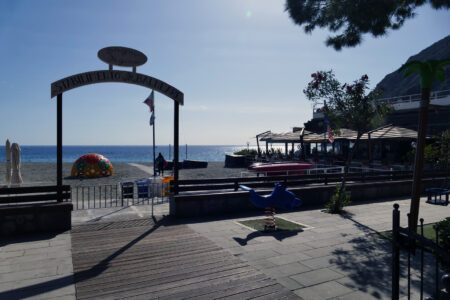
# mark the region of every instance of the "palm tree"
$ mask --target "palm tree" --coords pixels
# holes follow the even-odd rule
[[[417,232],[417,228],[420,200],[420,185],[422,177],[424,158],[424,152],[427,123],[428,111],[430,100],[430,93],[432,85],[436,79],[443,83],[445,76],[444,67],[450,65],[450,59],[446,59],[442,60],[430,60],[423,62],[417,61],[413,61],[406,63],[399,68],[398,73],[406,70],[404,78],[418,72],[421,80],[421,93],[422,93],[420,105],[419,118],[418,134],[415,158],[413,178],[412,193],[411,197],[409,227],[412,232]]]

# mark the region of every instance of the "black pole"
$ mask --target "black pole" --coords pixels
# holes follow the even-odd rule
[[[368,136],[368,149],[369,163],[369,167],[372,168],[373,159],[372,146],[371,134],[369,131]]]
[[[304,162],[306,159],[306,157],[305,148],[303,134],[300,136],[301,150],[301,158]]]
[[[174,193],[178,195],[178,187],[179,169],[178,171],[179,163],[179,103],[176,101],[174,101],[174,157],[173,161],[174,169],[174,185],[175,189]]]
[[[400,251],[399,247],[400,247],[399,235],[400,217],[399,206],[396,202],[394,205],[393,217],[392,240],[392,300],[399,300],[399,291],[400,269]]]
[[[156,177],[156,167],[155,150],[156,150],[155,145],[155,119],[153,119],[153,126],[152,124],[153,130],[152,129],[153,133],[153,161],[154,173],[154,177]]]
[[[324,163],[324,168],[328,167],[327,166],[327,129],[328,121],[325,117],[324,122],[324,140],[323,145]]]
[[[58,202],[62,202],[62,94],[58,94],[57,97],[57,198]]]
[[[256,136],[257,148],[258,153],[258,157],[261,157],[261,150],[260,149],[258,136]]]

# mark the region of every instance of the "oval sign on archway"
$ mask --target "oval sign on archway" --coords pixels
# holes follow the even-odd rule
[[[98,55],[99,59],[108,64],[126,67],[136,67],[145,64],[147,60],[147,56],[141,52],[137,50],[125,47],[115,46],[111,47],[107,47],[99,50]]]

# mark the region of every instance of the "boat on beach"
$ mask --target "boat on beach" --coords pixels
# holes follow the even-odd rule
[[[248,170],[260,174],[265,174],[266,176],[289,175],[298,175],[305,174],[307,169],[314,168],[314,164],[306,162],[285,162],[263,163],[258,163],[251,164],[248,168]]]

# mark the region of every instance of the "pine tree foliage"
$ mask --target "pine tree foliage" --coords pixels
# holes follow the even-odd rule
[[[367,33],[371,34],[375,37],[386,35],[389,30],[396,30],[403,26],[405,21],[414,17],[417,8],[428,3],[435,9],[450,9],[450,0],[286,0],[286,9],[290,15],[291,19],[299,26],[304,26],[305,33],[311,33],[316,27],[325,28],[336,34],[333,36],[329,36],[326,42],[327,46],[331,46],[340,51],[344,47],[353,47],[359,45],[362,41],[362,35]]]

